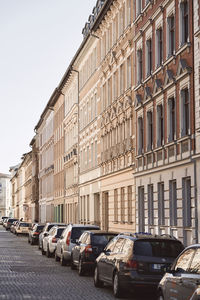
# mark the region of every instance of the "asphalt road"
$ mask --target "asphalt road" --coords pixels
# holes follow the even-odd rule
[[[59,263],[52,258],[48,258],[42,255],[37,246],[31,246],[27,241],[27,237],[23,236],[16,236],[6,230],[0,225],[0,300],[28,300],[36,299],[41,300],[55,300],[59,299],[82,300],[89,299],[94,300],[98,299],[105,300],[115,299],[112,293],[111,287],[106,287],[99,289],[95,288],[93,284],[93,277],[90,275],[80,277],[77,272],[68,267],[61,267]],[[127,291],[123,299],[142,300],[155,300],[156,298],[152,295],[132,294]]]

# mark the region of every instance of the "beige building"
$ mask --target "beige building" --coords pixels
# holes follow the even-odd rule
[[[29,221],[27,222],[32,222],[31,206],[32,198],[32,151],[30,152],[25,154],[24,157],[22,165],[23,165],[24,171],[24,201],[23,206],[24,216],[24,220]]]
[[[43,223],[49,221],[53,221],[54,217],[54,157],[54,113],[51,106],[51,102],[50,99],[42,114],[38,123],[35,128],[37,138],[39,155],[39,169],[38,173],[39,183],[39,221]]]
[[[133,61],[133,32],[131,24],[133,19],[133,1],[110,1],[113,3],[105,8],[100,22],[96,24],[95,29],[97,34],[100,38],[100,60],[101,58],[100,73],[101,107],[100,116],[100,138],[101,149],[100,166],[101,176],[100,180],[101,192],[101,227],[106,230],[129,231],[135,231],[135,207],[133,171],[134,159],[134,134],[133,126],[134,122],[133,113],[133,93],[132,89],[133,75],[132,69]]]

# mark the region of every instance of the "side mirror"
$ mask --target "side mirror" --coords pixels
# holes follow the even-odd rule
[[[46,232],[44,233],[44,237],[46,237],[50,234],[47,232]]]

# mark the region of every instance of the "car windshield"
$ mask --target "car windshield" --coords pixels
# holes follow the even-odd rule
[[[37,232],[42,230],[44,227],[44,225],[38,225],[40,226],[36,226],[36,230]]]
[[[93,235],[92,236],[92,245],[101,245],[106,246],[109,241],[115,237],[115,235],[98,235],[100,234],[96,235],[95,234]]]
[[[20,223],[20,227],[28,227],[32,224],[27,223]]]
[[[146,241],[142,240],[137,240],[134,244],[134,254],[136,255],[145,256],[164,257],[172,257],[176,258],[181,251],[182,251],[184,247],[183,246],[180,242],[176,241],[164,240],[150,240]]]

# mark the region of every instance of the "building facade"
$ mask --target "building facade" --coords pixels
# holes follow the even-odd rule
[[[144,231],[159,234],[167,234],[174,235],[188,245],[197,241],[196,221],[197,217],[197,200],[195,192],[194,170],[195,166],[192,157],[195,152],[195,132],[193,62],[193,28],[191,20],[193,19],[193,6],[192,1],[180,1],[143,1],[141,6],[140,1],[136,1],[135,18],[134,17],[135,31],[134,41],[135,47],[135,72],[136,76],[134,81],[136,126],[136,164],[134,174],[136,189],[136,222],[138,231]]]
[[[39,183],[39,221],[43,223],[49,221],[53,221],[54,217],[54,201],[53,203],[54,197],[54,113],[51,107],[49,101],[43,112],[38,123],[35,128],[37,135],[38,146],[39,156],[39,169],[38,173]]]
[[[0,219],[2,216],[6,216],[11,217],[12,215],[12,196],[11,189],[12,189],[11,182],[10,183],[11,176],[8,174],[6,174],[0,173]]]

